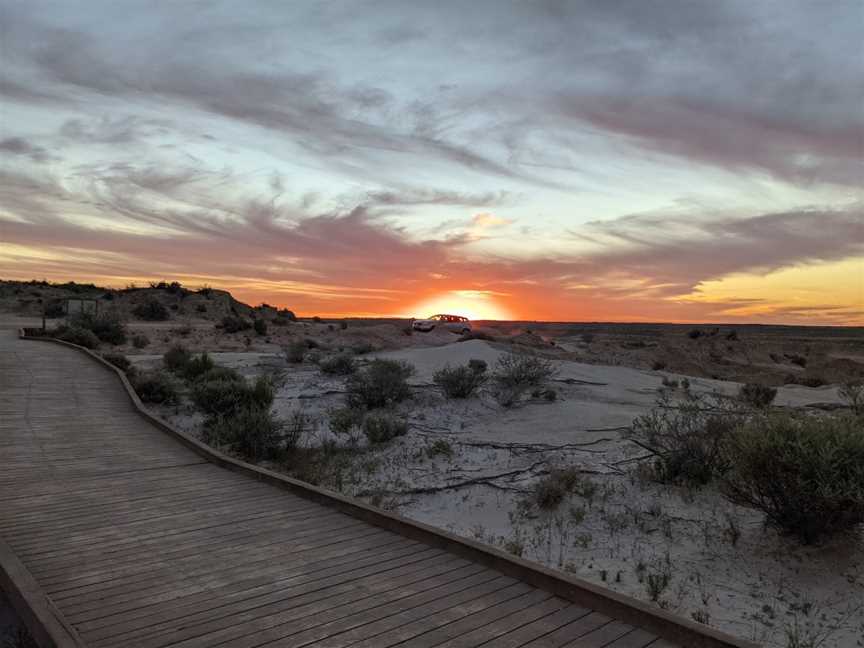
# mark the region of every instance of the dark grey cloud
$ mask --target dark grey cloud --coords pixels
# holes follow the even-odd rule
[[[24,156],[29,158],[33,161],[39,163],[47,161],[52,158],[48,151],[43,147],[32,143],[20,137],[10,137],[0,141],[0,152],[18,156]]]

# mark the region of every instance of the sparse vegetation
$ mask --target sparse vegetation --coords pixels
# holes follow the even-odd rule
[[[838,391],[839,398],[851,409],[853,413],[860,416],[864,415],[864,382],[851,381],[842,384]]]
[[[584,479],[576,468],[552,469],[548,475],[538,481],[534,486],[531,497],[532,502],[543,510],[555,510],[569,493],[580,493],[587,496],[588,492],[592,497],[597,486],[588,480]]]
[[[170,371],[175,372],[182,372],[193,356],[183,345],[176,344],[163,354],[163,366]]]
[[[406,379],[413,374],[414,369],[410,364],[400,361],[381,359],[374,359],[369,366],[349,377],[346,385],[347,391],[347,402],[349,407],[366,409],[370,410],[380,408],[384,408],[407,399],[412,393]]]
[[[852,416],[797,416],[774,414],[757,417],[742,425],[730,439],[726,453],[729,470],[723,482],[724,492],[735,503],[757,509],[765,513],[767,523],[785,533],[796,536],[803,543],[810,544],[830,535],[851,530],[864,521],[864,439],[859,420]]]
[[[192,385],[191,396],[193,401],[200,410],[211,417],[228,416],[233,412],[255,408],[269,410],[274,398],[274,389],[269,379],[264,376],[259,376],[254,383],[249,383],[241,377],[232,379],[220,378],[212,380],[198,380]]]
[[[89,330],[102,342],[114,345],[125,344],[127,336],[126,328],[117,315],[109,312],[97,315],[91,314],[80,314],[73,317],[69,318],[69,325],[75,328],[79,328]]]
[[[57,329],[54,334],[59,339],[89,349],[96,349],[99,345],[99,340],[93,332],[88,329],[72,326],[64,326]]]
[[[145,335],[141,334],[137,334],[132,337],[132,343],[135,349],[142,349],[146,347],[150,344],[149,338]]]
[[[235,452],[253,461],[273,458],[282,446],[285,424],[274,417],[268,408],[247,404],[229,412],[211,417],[205,423],[202,436],[206,443],[219,446],[228,446]],[[290,437],[296,439],[296,428]]]
[[[474,394],[487,380],[486,370],[487,366],[485,362],[481,360],[471,359],[467,365],[459,367],[453,367],[447,366],[435,373],[433,380],[449,398],[467,398]]]
[[[262,336],[266,335],[268,330],[267,322],[262,318],[258,318],[254,320],[253,325],[254,330],[257,335]]]
[[[130,361],[122,354],[109,353],[102,355],[103,359],[105,360],[122,371],[128,372],[132,366]]]
[[[215,364],[208,354],[205,352],[198,355],[190,357],[182,368],[182,374],[188,380],[195,380],[210,373],[215,368]]]
[[[302,363],[309,348],[305,341],[300,340],[293,341],[285,347],[285,354],[286,360],[290,363],[297,364]]]
[[[364,410],[346,407],[332,410],[329,416],[329,423],[331,431],[337,434],[346,435],[351,435],[355,430],[359,431],[362,427],[365,414]]]
[[[244,318],[232,315],[224,317],[221,321],[221,328],[227,333],[234,333],[248,330],[252,327],[252,323],[248,320]]]
[[[510,407],[520,400],[523,393],[532,387],[541,386],[555,373],[554,365],[549,361],[537,355],[526,353],[515,353],[511,352],[499,358],[493,378],[496,386],[495,395],[497,402],[505,407]]]
[[[441,456],[450,459],[453,457],[454,453],[452,446],[446,439],[438,439],[425,448],[426,455],[430,458],[435,458]]]

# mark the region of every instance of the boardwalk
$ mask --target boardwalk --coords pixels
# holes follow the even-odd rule
[[[344,646],[383,648],[390,646],[429,646],[671,648],[678,645],[472,560],[374,525],[281,489],[208,462],[135,413],[116,375],[76,350],[49,343],[18,340],[9,330],[0,333],[0,538],[20,565],[19,578],[49,609],[70,645],[135,648],[179,647]]]

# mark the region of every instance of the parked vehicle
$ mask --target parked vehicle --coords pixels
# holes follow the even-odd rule
[[[424,319],[415,320],[412,325],[414,330],[423,332],[427,332],[437,328],[444,329],[457,333],[463,334],[471,331],[471,324],[468,318],[462,316],[443,314],[437,314]]]

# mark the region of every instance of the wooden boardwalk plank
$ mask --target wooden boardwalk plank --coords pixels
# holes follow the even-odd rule
[[[324,506],[306,491],[277,489],[270,480],[224,470],[171,436],[136,411],[116,375],[79,351],[50,343],[18,340],[10,331],[0,331],[0,537],[17,562],[20,578],[48,604],[49,614],[61,620],[72,641],[85,648],[256,648],[260,646],[386,648],[390,646],[469,648],[481,647],[682,648],[676,643],[660,643],[655,634],[569,601],[570,593],[559,594],[498,570],[496,560],[476,560],[444,538],[442,542],[389,525],[375,526],[361,516],[347,515],[339,505]]]

